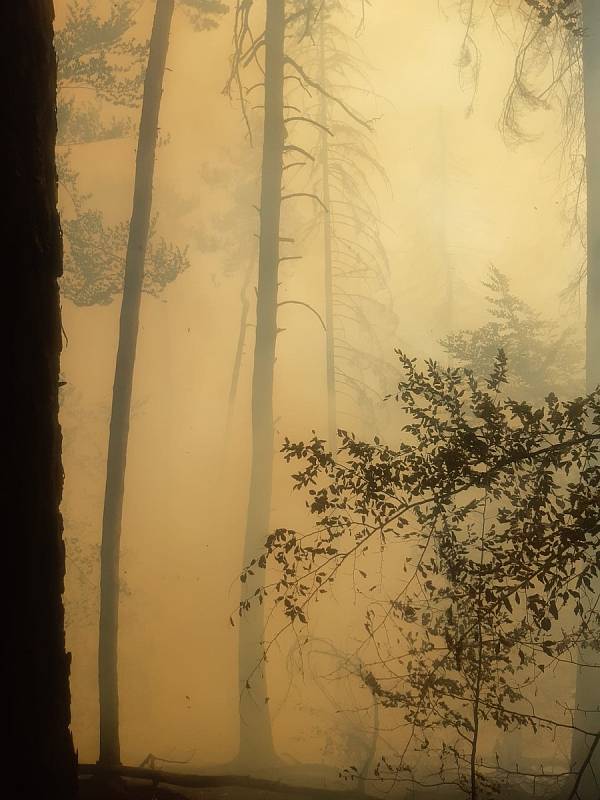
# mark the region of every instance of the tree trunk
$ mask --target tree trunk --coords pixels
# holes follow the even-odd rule
[[[321,130],[321,139],[322,188],[323,202],[327,210],[323,212],[324,296],[325,300],[326,354],[327,416],[328,443],[331,450],[335,452],[337,448],[337,421],[336,398],[335,365],[335,336],[334,329],[332,231],[330,196],[328,134],[326,130]],[[319,79],[322,86],[326,84],[325,41],[325,24],[324,13],[320,14],[320,74]],[[327,97],[320,92],[320,124],[326,128],[328,124],[328,108]]]
[[[594,390],[600,383],[600,5],[594,0],[583,0],[583,23],[585,30],[583,42],[583,61],[586,142],[587,198],[587,286],[586,375],[588,392]]]
[[[246,271],[240,295],[241,306],[240,323],[232,373],[228,398],[226,426],[225,433],[225,443],[226,449],[229,442],[230,431],[234,413],[242,361],[246,339],[250,306],[248,291],[253,271],[254,261],[254,255],[249,262]]]
[[[152,189],[158,131],[158,120],[174,0],[157,0],[150,43],[139,132],[133,201],[126,258],[118,345],[112,401],[102,528],[99,651],[100,749],[99,762],[105,765],[116,765],[120,763],[118,691],[118,633],[119,561],[125,474],[133,379],[139,323],[139,316],[152,202]]]
[[[444,328],[444,335],[451,333],[455,325],[455,311],[454,307],[455,295],[455,281],[454,270],[448,250],[447,231],[448,185],[447,154],[446,128],[443,110],[440,106],[438,110],[437,132],[438,142],[438,161],[437,172],[439,183],[438,191],[434,197],[434,204],[437,203],[437,208],[432,209],[436,222],[435,241],[438,250],[434,255],[443,266],[445,286],[445,297],[443,301],[442,324]]]
[[[264,137],[261,180],[260,222],[256,330],[252,386],[252,448],[250,486],[243,563],[247,564],[258,554],[269,532],[273,460],[273,384],[276,341],[281,191],[284,138],[283,96],[285,3],[281,0],[267,0],[265,47],[265,92]],[[240,727],[239,762],[254,769],[271,764],[275,758],[267,696],[265,666],[263,662],[264,605],[253,604],[251,610],[241,619],[239,641]],[[259,569],[255,578],[250,577],[242,594],[242,600],[250,598],[256,589],[263,586],[264,574]],[[248,680],[252,688],[245,687]]]
[[[3,727],[8,735],[2,753],[8,767],[2,779],[3,795],[10,798],[60,798],[66,800],[77,797],[76,761],[70,729],[69,655],[65,651],[63,592],[65,565],[62,518],[59,510],[63,484],[58,394],[61,329],[58,278],[62,271],[62,245],[57,203],[57,180],[54,151],[56,136],[56,61],[53,46],[53,4],[51,0],[20,0],[3,7],[4,41],[0,57],[5,99],[0,137],[4,168],[4,189],[8,202],[2,216],[5,294],[4,315],[7,320],[6,398],[8,405],[4,434],[6,471],[3,488],[4,535],[3,548],[5,595],[8,600],[3,622]]]
[[[587,305],[586,328],[586,386],[590,393],[600,384],[600,4],[595,0],[583,0],[583,62],[587,185]],[[600,708],[600,685],[597,666],[578,667],[576,683],[576,708],[590,710],[576,712],[574,724],[591,731],[600,730],[600,712],[594,710]],[[597,799],[600,789],[600,752],[594,754],[578,788],[578,793],[581,800]],[[593,744],[593,738],[574,733],[572,748],[572,759],[574,764],[581,765]],[[582,650],[579,660],[591,664],[598,665],[598,653],[591,650]]]

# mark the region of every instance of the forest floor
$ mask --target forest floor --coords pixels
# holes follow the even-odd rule
[[[112,785],[101,784],[94,779],[82,778],[80,782],[80,800],[313,800],[314,792],[307,788],[306,794],[295,793],[289,795],[284,792],[278,792],[240,787],[205,788],[199,789],[187,788],[169,788],[163,785],[155,786],[147,781],[126,779]],[[408,792],[402,796],[407,800],[464,800],[465,795],[450,787],[443,791],[424,791]],[[502,792],[498,795],[499,800],[531,800],[532,796],[529,792],[509,790],[506,794]],[[340,800],[344,800],[346,794],[340,790]],[[549,798],[553,795],[542,794],[538,796]],[[392,797],[397,798],[402,795],[396,794]]]
[[[146,781],[124,780],[119,789],[94,786],[94,781],[84,778],[80,783],[80,800],[313,800],[313,794],[309,788],[305,794],[288,795],[282,792],[270,792],[263,789],[248,789],[236,786],[213,789],[173,789],[162,786],[154,786]],[[464,800],[465,795],[450,788],[446,791],[421,791],[403,794],[404,800]],[[521,791],[498,794],[498,800],[533,800],[532,794]],[[344,800],[346,796],[344,792],[340,790],[340,800]],[[540,795],[550,800],[552,795]],[[399,798],[398,793],[392,797]]]
[[[295,765],[283,764],[274,767],[264,776],[258,773],[250,777],[242,777],[245,773],[231,764],[169,772],[151,769],[146,766],[121,768],[121,775],[98,774],[95,765],[80,765],[80,800],[196,800],[289,800],[344,800],[350,797],[363,797],[354,784],[347,786],[340,781],[339,770],[322,764],[303,764]],[[209,780],[215,775],[216,786],[203,785],[203,775]],[[222,779],[224,775],[231,776],[231,783]]]
[[[288,796],[284,793],[238,787],[230,787],[203,789],[176,789],[163,786],[155,786],[146,781],[125,780],[111,786],[103,785],[93,779],[83,778],[80,782],[80,800],[288,800]],[[293,800],[311,800],[312,794],[308,789],[306,795],[293,794]],[[341,800],[344,795],[341,791],[340,796]]]

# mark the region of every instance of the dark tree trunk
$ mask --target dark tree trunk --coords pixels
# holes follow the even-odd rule
[[[54,151],[56,135],[56,64],[53,46],[53,4],[51,0],[21,0],[5,4],[3,10],[4,42],[0,52],[0,68],[5,86],[0,140],[4,163],[4,188],[7,204],[2,214],[5,294],[4,314],[8,321],[6,380],[7,415],[4,436],[7,469],[4,486],[3,579],[8,600],[3,623],[3,726],[7,735],[2,755],[7,768],[2,779],[3,796],[14,798],[76,798],[76,761],[70,729],[69,655],[65,652],[63,593],[65,562],[62,520],[59,509],[62,493],[61,433],[58,421],[58,391],[61,330],[58,279],[62,271],[62,245],[57,203],[57,180]]]
[[[138,141],[132,215],[130,223],[126,259],[118,345],[112,401],[102,530],[99,656],[100,747],[99,762],[105,765],[118,765],[120,761],[118,689],[118,638],[119,562],[125,475],[132,391],[145,261],[152,205],[152,190],[162,89],[171,23],[175,0],[157,0],[149,50]]]
[[[250,488],[243,561],[246,565],[260,550],[269,532],[273,460],[273,384],[276,341],[281,191],[284,138],[283,94],[285,7],[283,0],[267,0],[265,51],[265,108],[260,211],[259,266],[257,297],[257,321],[252,384],[252,450]],[[252,610],[240,620],[239,646],[240,718],[240,738],[239,761],[245,766],[256,768],[269,765],[275,759],[264,666],[261,662],[263,654],[264,618],[263,606],[253,604]],[[242,599],[249,597],[261,586],[264,573],[257,569],[257,575],[246,584]],[[251,688],[245,688],[249,679]]]
[[[337,421],[335,367],[335,342],[333,296],[332,222],[331,220],[328,134],[326,130],[321,130],[322,199],[327,210],[323,214],[324,295],[325,301],[327,413],[328,445],[334,453],[337,448]],[[320,23],[320,81],[322,86],[326,86],[325,39],[325,16],[322,12]],[[326,128],[328,124],[328,101],[324,94],[320,92],[320,124]]]
[[[600,4],[595,0],[583,0],[583,63],[586,151],[587,189],[587,310],[586,333],[586,386],[590,393],[600,384]],[[578,668],[576,686],[576,707],[583,710],[574,715],[576,725],[590,731],[600,731],[600,684],[597,666]],[[596,800],[600,792],[600,752],[594,754],[578,788],[578,796],[583,800]],[[575,734],[573,738],[572,757],[575,764],[581,766],[593,743],[593,738]],[[595,665],[599,664],[597,651],[585,650],[581,654],[581,661]]]

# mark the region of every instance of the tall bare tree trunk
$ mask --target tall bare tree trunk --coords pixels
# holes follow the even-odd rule
[[[325,299],[326,357],[327,413],[328,443],[331,450],[335,452],[337,445],[337,420],[335,366],[335,342],[333,296],[332,226],[331,218],[328,131],[321,129],[321,154],[323,202],[327,210],[323,212],[324,293]],[[320,57],[320,82],[323,87],[326,83],[325,26],[324,11],[320,16],[320,39],[319,43]],[[320,124],[326,129],[328,124],[328,104],[326,95],[320,92]]]
[[[587,306],[586,329],[586,386],[590,393],[600,384],[600,4],[595,0],[583,0],[583,63],[587,185]],[[576,707],[581,710],[575,716],[576,725],[590,731],[600,731],[600,682],[598,666],[598,652],[585,649],[580,654],[581,661],[594,666],[578,668],[576,684]],[[580,800],[596,800],[600,794],[600,752],[594,754],[578,789]],[[593,742],[593,738],[575,734],[573,738],[572,753],[573,763],[581,765]],[[600,586],[596,585],[596,590],[600,592]]]
[[[586,379],[588,391],[593,391],[600,383],[600,5],[594,0],[583,0],[583,22],[584,28],[583,59],[585,109],[587,190],[587,316],[586,339]]]
[[[253,272],[254,260],[254,255],[248,263],[240,295],[241,306],[240,323],[236,348],[228,397],[227,413],[225,435],[225,445],[228,445],[232,422],[234,413],[242,361],[247,334],[249,310],[250,310],[250,301],[248,295],[248,290]]]
[[[152,202],[152,191],[158,130],[159,113],[171,22],[174,8],[174,0],[157,0],[149,50],[138,141],[132,215],[130,222],[112,403],[102,530],[99,651],[100,746],[99,763],[109,766],[120,764],[118,678],[118,636],[119,562],[125,475],[132,392],[142,290]]]
[[[2,752],[6,767],[1,782],[6,798],[59,798],[69,800],[77,796],[76,760],[70,729],[69,655],[65,651],[63,592],[65,565],[62,518],[59,510],[63,485],[58,395],[61,330],[58,281],[62,268],[62,245],[57,203],[57,180],[54,151],[56,136],[56,61],[53,46],[53,0],[21,0],[3,6],[3,45],[0,51],[0,71],[5,88],[0,142],[3,164],[3,186],[8,202],[2,214],[4,279],[7,358],[5,396],[8,406],[4,435],[4,460],[8,467],[3,484],[3,550],[5,595],[9,603],[3,618],[3,647],[2,714],[6,737]]]
[[[446,128],[443,109],[439,107],[438,112],[437,128],[438,146],[438,169],[439,188],[433,200],[438,206],[432,210],[436,222],[435,240],[438,251],[434,254],[444,266],[445,296],[443,303],[443,325],[445,329],[445,336],[452,332],[456,322],[455,317],[455,279],[454,270],[448,249],[447,230],[448,186],[447,151]]]
[[[284,62],[285,0],[267,0],[265,47],[265,98],[263,151],[261,181],[260,222],[256,328],[252,386],[252,448],[250,488],[243,561],[245,565],[257,555],[269,532],[272,483],[274,426],[273,421],[273,385],[276,341],[280,221],[284,136],[283,90]],[[268,765],[275,759],[266,683],[265,665],[260,663],[263,655],[264,619],[263,606],[254,604],[252,610],[241,619],[239,631],[240,737],[239,759],[242,764],[255,768]],[[241,599],[249,598],[262,583],[262,574],[248,581]],[[245,688],[249,679],[251,688]]]

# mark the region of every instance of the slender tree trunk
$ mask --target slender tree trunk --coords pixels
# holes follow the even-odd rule
[[[240,323],[229,392],[228,399],[225,439],[226,447],[228,443],[238,389],[243,353],[246,340],[250,302],[248,295],[248,290],[253,270],[254,255],[248,264],[240,295],[241,306]]]
[[[4,435],[4,459],[7,465],[3,488],[4,537],[3,552],[6,608],[3,620],[2,709],[6,737],[2,755],[7,768],[2,779],[3,796],[10,798],[59,798],[69,800],[77,796],[76,759],[70,729],[69,655],[65,651],[63,592],[65,561],[62,518],[59,509],[63,488],[58,392],[61,327],[58,282],[62,269],[62,245],[57,203],[57,180],[54,151],[56,136],[56,63],[53,45],[53,0],[20,0],[3,6],[4,36],[0,59],[5,98],[0,136],[5,192],[8,202],[2,214],[6,335],[7,354],[5,399],[8,405]]]
[[[284,141],[283,102],[285,9],[284,0],[267,0],[265,48],[265,95],[264,136],[261,183],[258,287],[257,292],[257,321],[252,384],[252,451],[249,500],[243,560],[246,565],[260,550],[269,532],[273,460],[273,384],[276,341],[281,191]],[[262,605],[253,604],[252,610],[241,619],[239,645],[240,718],[239,762],[254,768],[267,765],[275,759],[266,683],[265,666],[261,661],[263,655],[264,613]],[[241,600],[251,597],[256,589],[262,586],[263,574],[258,570],[259,575],[248,580]]]
[[[587,187],[587,304],[586,327],[586,389],[591,392],[600,384],[600,4],[595,0],[583,0],[583,62]],[[600,682],[598,674],[598,655],[596,651],[584,649],[580,654],[580,660],[596,666],[578,668],[576,683],[576,707],[587,711],[579,711],[575,716],[575,724],[591,731],[600,731]],[[597,800],[600,793],[600,752],[594,754],[578,788],[578,794],[581,800]],[[574,733],[572,748],[572,759],[574,764],[582,765],[595,739]],[[596,585],[596,590],[600,592],[600,586]]]
[[[448,250],[447,232],[448,184],[446,128],[443,111],[441,106],[438,111],[438,120],[437,129],[439,152],[438,174],[440,183],[437,198],[438,208],[434,209],[435,218],[437,222],[436,240],[438,251],[435,255],[444,266],[446,288],[444,301],[443,322],[445,329],[445,335],[452,332],[455,324],[455,279],[454,270]]]
[[[331,223],[328,134],[326,130],[321,130],[321,139],[322,188],[323,202],[327,210],[323,212],[324,296],[325,300],[326,352],[327,414],[328,442],[330,449],[335,452],[337,445],[337,419],[335,369],[335,345],[333,293],[332,221]],[[325,26],[324,13],[320,14],[320,73],[319,80],[324,87],[326,81],[325,36]],[[328,102],[324,94],[320,92],[320,122],[325,128],[328,124]]]
[[[174,0],[157,0],[149,50],[138,141],[132,215],[130,223],[125,268],[124,285],[112,402],[102,529],[99,652],[100,749],[99,762],[105,765],[116,765],[120,763],[118,689],[118,635],[119,561],[125,474],[132,391],[142,289],[152,202],[152,189],[158,131],[158,120]]]
[[[594,390],[600,383],[600,5],[594,0],[583,0],[583,23],[585,31],[583,42],[583,62],[585,109],[587,189],[587,298],[586,375],[588,392]]]

